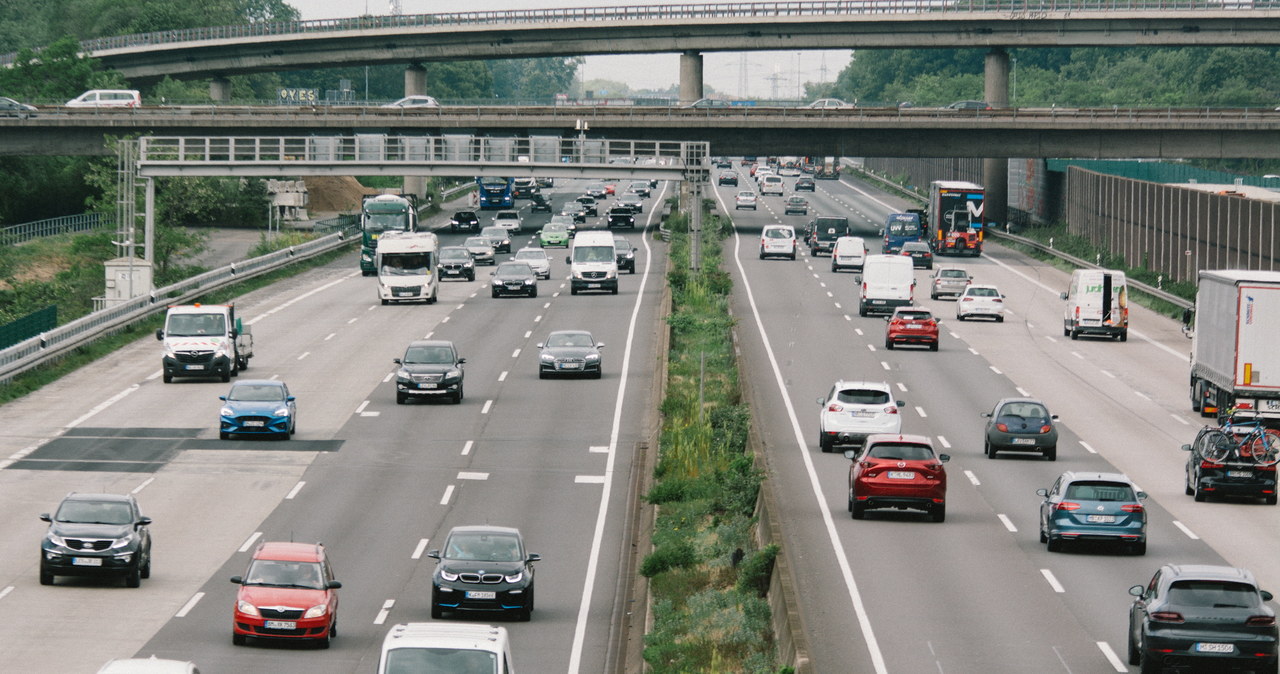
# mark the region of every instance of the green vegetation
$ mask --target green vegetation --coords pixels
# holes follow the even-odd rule
[[[706,218],[701,272],[688,271],[689,239],[686,216],[675,213],[667,223],[672,230],[670,282],[673,302],[666,396],[662,403],[663,427],[654,485],[645,498],[659,508],[652,539],[653,551],[642,561],[641,574],[650,578],[655,627],[645,638],[644,658],[656,673],[721,672],[778,673],[770,623],[770,609],[763,598],[778,549],[774,546],[755,551],[751,531],[754,508],[762,476],[746,446],[751,413],[740,397],[731,332],[734,323],[728,312],[732,281],[721,268],[721,242],[731,223],[714,217]]]

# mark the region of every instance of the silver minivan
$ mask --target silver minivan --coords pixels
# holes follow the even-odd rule
[[[847,236],[838,238],[834,245],[832,254],[831,271],[836,272],[847,269],[855,271],[862,271],[866,260],[867,250],[864,239],[860,237]]]

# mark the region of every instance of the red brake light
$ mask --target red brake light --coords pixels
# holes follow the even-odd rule
[[[968,302],[973,301],[973,298],[969,297],[965,297],[960,301],[964,302]]]
[[[898,408],[893,405],[889,405],[884,408],[884,412],[888,414],[898,414]]]
[[[1140,504],[1128,504],[1122,506],[1121,509],[1124,512],[1136,513],[1144,511],[1144,507]]]
[[[1002,303],[1002,299],[1000,298],[993,298],[992,302],[993,301],[995,303]]]
[[[1078,509],[1081,507],[1080,504],[1073,502],[1067,502],[1063,501],[1054,506],[1054,510],[1073,511]]]
[[[1219,469],[1224,467],[1224,464],[1220,464],[1211,462],[1206,460],[1202,460],[1200,466],[1201,469]]]
[[[1184,618],[1180,613],[1168,611],[1162,612],[1154,612],[1150,614],[1150,618],[1154,621],[1160,622],[1179,623],[1184,623]]]
[[[1275,625],[1275,618],[1272,616],[1260,615],[1258,616],[1253,616],[1247,619],[1246,624],[1250,626],[1271,626]]]
[[[1001,431],[1002,432],[1008,432],[1008,428],[1006,424],[1002,423],[997,423],[996,426],[997,430]]]
[[[832,402],[827,406],[827,411],[832,412],[841,412],[844,410],[843,406],[836,402]]]
[[[1043,425],[1039,431],[1042,435],[1043,434],[1050,432],[1053,428],[1049,425]]]

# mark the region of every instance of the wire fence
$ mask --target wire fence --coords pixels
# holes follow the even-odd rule
[[[34,239],[62,234],[89,231],[115,226],[115,218],[111,215],[104,215],[96,213],[84,213],[40,220],[0,228],[0,245],[14,245]]]

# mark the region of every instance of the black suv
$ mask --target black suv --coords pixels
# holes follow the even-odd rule
[[[633,210],[629,207],[625,206],[615,206],[609,209],[607,225],[609,228],[620,227],[635,228],[635,219]]]
[[[816,256],[820,253],[832,254],[836,240],[841,237],[850,235],[848,219],[842,216],[818,216],[808,224],[807,240],[811,255]]]
[[[541,192],[535,192],[529,197],[531,201],[530,212],[541,212],[552,213],[552,208],[551,204]]]
[[[479,219],[476,213],[472,211],[458,211],[453,214],[450,221],[451,232],[456,232],[462,230],[479,231],[480,227]]]
[[[625,237],[619,236],[614,236],[614,243],[616,254],[616,261],[619,272],[625,269],[631,274],[636,274],[636,266],[635,254],[638,250]]]
[[[1260,498],[1268,505],[1277,505],[1277,465],[1264,465],[1247,456],[1242,456],[1238,433],[1254,430],[1252,424],[1242,421],[1237,417],[1232,427],[1237,433],[1223,459],[1213,460],[1204,457],[1190,444],[1181,445],[1181,449],[1190,453],[1185,468],[1185,493],[1201,503],[1211,497],[1243,497]]]
[[[1213,671],[1246,669],[1256,672],[1275,672],[1277,667],[1277,629],[1274,611],[1264,603],[1272,599],[1271,593],[1259,590],[1252,574],[1245,569],[1212,565],[1168,565],[1161,567],[1146,585],[1134,585],[1128,592],[1135,597],[1129,613],[1128,663],[1140,666],[1142,672],[1158,672],[1167,667],[1177,667],[1181,672],[1193,667],[1213,667]]]
[[[495,526],[459,526],[452,529],[447,536],[443,550],[428,551],[428,556],[439,561],[432,580],[431,617],[439,620],[445,611],[514,612],[519,620],[528,621],[534,608],[534,562],[540,561],[540,555],[527,553],[519,529]]]
[[[447,397],[456,405],[462,401],[464,393],[463,387],[464,373],[462,366],[466,361],[458,356],[453,342],[445,340],[418,340],[410,343],[403,358],[397,358],[393,361],[400,366],[396,373],[396,404],[404,404],[412,398]]]
[[[131,495],[70,493],[65,497],[52,517],[47,513],[41,514],[40,519],[51,524],[41,545],[39,580],[42,585],[52,585],[56,576],[108,576],[123,577],[127,587],[139,588],[141,579],[151,577],[151,539],[148,528],[152,519],[141,515],[135,498]]]
[[[796,192],[805,191],[816,192],[816,184],[813,178],[809,177],[801,177],[796,180],[794,188]]]

